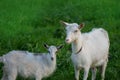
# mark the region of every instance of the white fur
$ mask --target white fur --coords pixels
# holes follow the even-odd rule
[[[102,71],[101,76],[102,76],[102,80],[104,80],[105,71],[107,64],[108,60],[109,48],[109,40],[108,36],[107,31],[103,30],[105,29],[100,28],[96,29],[94,28],[91,32],[85,33],[81,33],[81,28],[85,25],[83,24],[78,25],[77,23],[73,23],[69,24],[71,23],[62,22],[65,26],[66,24],[66,43],[71,43],[72,45],[72,53],[71,58],[74,65],[75,73],[75,79],[78,80],[79,80],[79,72],[82,67],[84,70],[84,76],[83,80],[87,80],[88,75],[90,67],[92,71],[92,80],[95,80],[96,72],[96,67],[100,66],[102,67]],[[82,46],[82,50],[78,53],[77,53],[80,49]],[[77,29],[77,33],[76,31]]]
[[[3,76],[1,80],[15,80],[18,74],[20,74],[22,76],[27,78],[28,77],[35,77],[36,80],[40,80],[44,77],[46,77],[53,73],[56,68],[56,55],[57,47],[53,46],[50,46],[48,49],[48,51],[51,53],[44,54],[46,53],[42,54],[34,54],[30,52],[26,51],[11,51],[7,54],[2,57],[0,57],[0,61],[4,63],[3,72],[4,72]],[[52,57],[53,59],[53,60],[51,59]]]

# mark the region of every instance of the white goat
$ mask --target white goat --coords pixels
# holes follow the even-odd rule
[[[3,76],[1,80],[16,80],[17,75],[19,74],[24,77],[26,78],[29,77],[33,77],[37,80],[41,80],[44,77],[46,77],[53,73],[56,68],[56,53],[58,49],[62,48],[62,45],[57,47],[53,46],[50,46],[49,48],[49,46],[45,44],[44,46],[48,49],[49,53],[45,54],[34,54],[27,51],[11,51],[7,54],[2,57],[0,57],[0,62],[3,62],[4,63],[3,72]]]
[[[74,65],[75,73],[75,79],[78,80],[79,80],[79,72],[82,67],[84,70],[84,76],[83,80],[87,80],[88,75],[90,67],[92,71],[92,80],[95,80],[96,76],[96,67],[101,67],[102,71],[101,71],[102,73],[101,74],[102,80],[104,80],[105,76],[105,71],[107,64],[108,60],[109,48],[109,38],[107,33],[108,32],[101,28],[95,29],[94,28],[91,32],[85,33],[81,33],[81,31],[80,31],[84,25],[83,23],[79,25],[76,23],[71,23],[63,22],[62,20],[62,22],[66,27],[66,43],[71,43],[72,45],[72,53],[71,58]]]

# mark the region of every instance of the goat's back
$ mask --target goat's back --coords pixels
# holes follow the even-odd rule
[[[109,40],[108,36],[107,31],[103,30],[105,29],[100,28],[98,29],[93,29],[91,32],[83,34],[83,44],[84,48],[82,52],[88,55],[86,56],[89,58],[88,61],[90,59],[92,65],[94,66],[97,65],[95,66],[100,65],[101,65],[103,61],[104,62],[106,59],[107,61],[109,50]]]

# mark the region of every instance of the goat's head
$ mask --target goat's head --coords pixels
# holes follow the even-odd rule
[[[56,57],[56,52],[63,47],[63,45],[57,46],[59,47],[53,46],[49,46],[46,44],[44,44],[44,47],[47,48],[48,51],[52,61],[53,59],[54,61],[55,55]]]
[[[80,37],[81,32],[79,31],[83,28],[81,27],[84,27],[84,23],[82,23],[79,25],[76,23],[69,23],[62,21],[61,22],[66,28],[66,41],[65,39],[66,43],[70,43],[74,41],[78,38],[79,35]]]

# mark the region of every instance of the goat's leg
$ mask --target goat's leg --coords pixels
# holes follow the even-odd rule
[[[75,80],[79,80],[79,75],[80,69],[79,69],[75,66],[74,65],[75,75]]]
[[[84,75],[83,80],[87,80],[90,67],[85,67],[84,70]]]
[[[96,67],[92,68],[91,67],[92,75],[92,80],[95,80],[96,76],[96,71],[97,71]]]
[[[107,62],[109,61],[106,61],[101,67],[101,76],[102,80],[104,80],[105,76],[105,71],[107,66]]]

